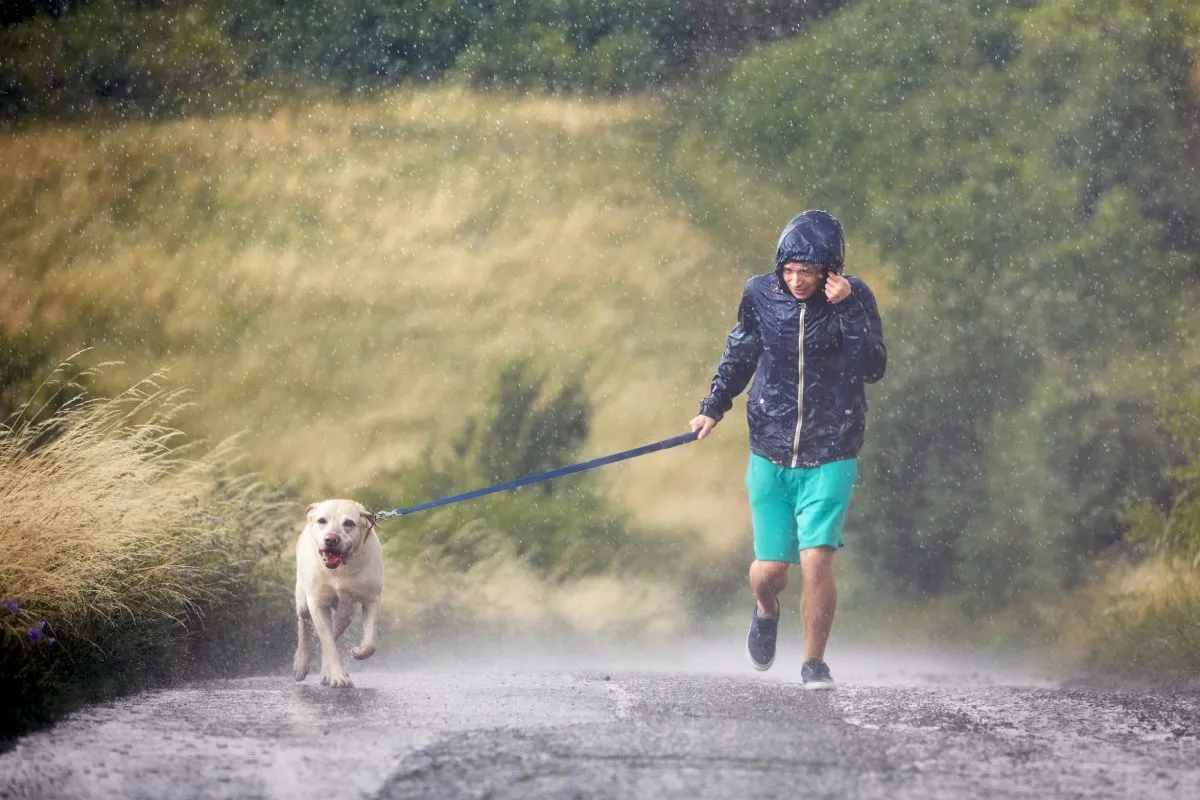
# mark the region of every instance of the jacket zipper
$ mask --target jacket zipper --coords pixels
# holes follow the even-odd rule
[[[797,403],[797,418],[793,444],[791,468],[797,467],[800,448],[804,407],[803,398],[805,382],[804,378],[805,358],[805,317],[807,306],[801,303],[798,340],[799,344],[798,364],[799,368]]]

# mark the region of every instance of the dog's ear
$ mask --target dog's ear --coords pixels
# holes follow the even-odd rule
[[[313,510],[320,504],[314,502],[309,505],[306,510],[305,513],[306,520],[311,521],[311,517]]]

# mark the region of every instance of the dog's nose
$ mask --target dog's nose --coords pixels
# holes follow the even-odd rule
[[[331,534],[327,534],[324,539],[326,546],[332,546],[338,544],[339,540],[338,536]]]

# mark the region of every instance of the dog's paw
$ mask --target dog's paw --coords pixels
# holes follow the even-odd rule
[[[353,684],[348,674],[343,670],[330,670],[322,673],[321,683],[332,688],[352,688]]]
[[[359,660],[367,659],[375,653],[376,649],[374,644],[365,644],[351,650],[352,657]]]
[[[293,673],[296,681],[303,681],[309,673],[309,661],[308,654],[297,652],[293,661]]]

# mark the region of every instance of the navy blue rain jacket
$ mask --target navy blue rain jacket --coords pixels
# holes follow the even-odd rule
[[[700,412],[719,421],[732,406],[733,400],[754,376],[747,403],[751,451],[783,467],[812,466],[859,455],[864,439],[867,406],[864,385],[883,378],[887,357],[876,300],[866,283],[854,276],[846,276],[852,288],[851,296],[837,305],[827,302],[822,285],[808,300],[798,301],[782,281],[782,265],[794,262],[823,265],[830,271],[842,271],[844,244],[840,226],[831,215],[817,211],[797,215],[784,230],[777,247],[776,272],[751,278],[745,285],[736,327],[731,331],[708,396],[700,403]]]

